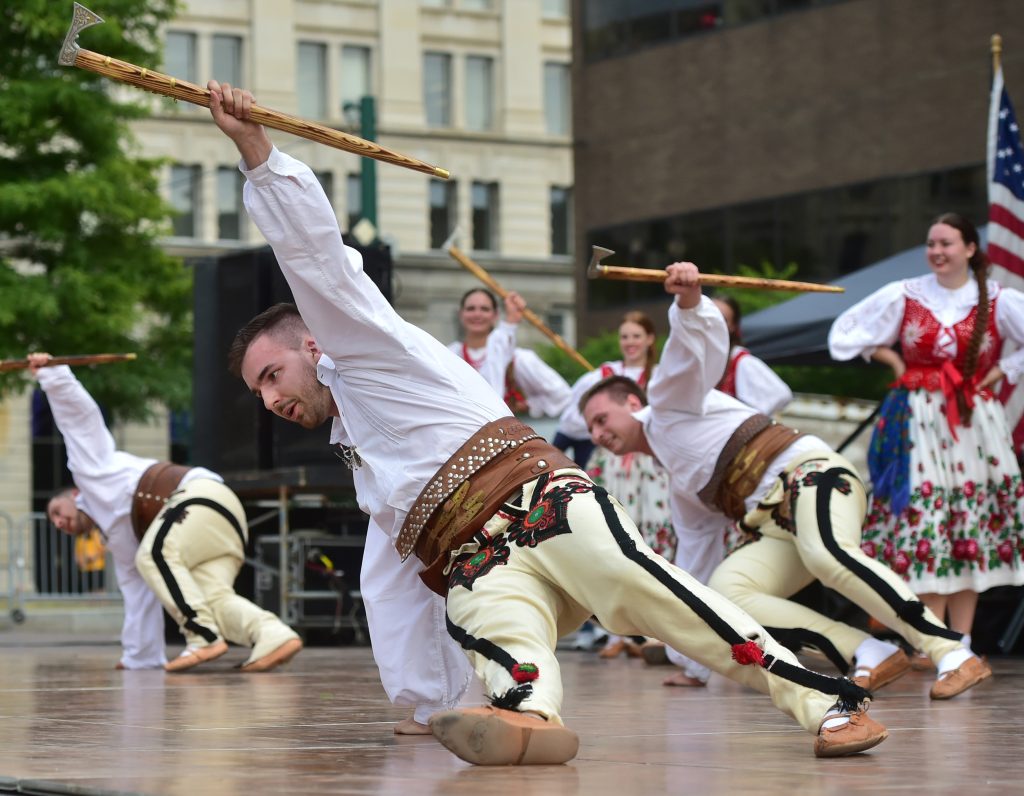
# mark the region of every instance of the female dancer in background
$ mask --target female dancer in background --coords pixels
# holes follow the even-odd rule
[[[897,383],[886,399],[871,442],[868,464],[875,493],[863,535],[863,549],[904,576],[926,605],[953,630],[963,634],[968,648],[979,593],[997,585],[1023,584],[1024,490],[1003,408],[990,389],[1002,378],[1016,384],[1024,370],[1024,348],[1001,359],[1003,341],[1024,342],[1024,294],[986,279],[987,263],[974,226],[958,214],[947,213],[937,218],[928,231],[927,256],[931,274],[888,284],[838,317],[830,331],[829,346],[833,358],[846,361],[858,355],[891,366]]]
[[[519,293],[509,292],[505,299],[505,320],[499,322],[497,298],[486,289],[476,288],[465,292],[460,302],[459,318],[464,340],[449,345],[449,349],[473,366],[504,399],[514,414],[528,413],[531,417],[557,417],[562,413],[570,399],[570,388],[565,380],[530,349],[516,347],[516,331],[526,305]]]

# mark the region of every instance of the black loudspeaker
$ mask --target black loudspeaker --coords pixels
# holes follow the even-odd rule
[[[275,303],[294,300],[269,246],[258,249],[236,252],[217,258],[202,258],[191,261],[194,268],[194,379],[193,400],[194,436],[191,463],[226,473],[339,463],[329,445],[329,424],[311,432],[274,416],[247,390],[243,382],[227,372],[226,355],[234,336],[251,318]],[[392,261],[388,246],[362,247],[346,238],[345,243],[362,252],[365,271],[390,302]]]

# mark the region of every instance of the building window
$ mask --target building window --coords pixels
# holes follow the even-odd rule
[[[228,83],[233,86],[239,86],[243,84],[241,53],[242,41],[240,37],[227,35],[214,35],[212,41],[212,63],[214,79],[222,83]]]
[[[429,215],[430,237],[430,245],[432,249],[441,249],[451,232],[456,216],[456,183],[451,181],[431,179],[429,189],[430,211]]]
[[[427,125],[433,127],[451,127],[451,58],[450,54],[429,52],[424,54],[424,101]]]
[[[572,222],[572,188],[552,186],[550,190],[551,255],[564,255],[571,254],[573,237]]]
[[[477,11],[488,11],[492,10],[492,0],[461,0],[461,6],[463,9]]]
[[[176,164],[171,167],[170,202],[176,213],[173,219],[173,235],[177,237],[198,237],[199,201],[199,193],[201,174],[201,167],[197,165],[188,165]]]
[[[484,131],[492,129],[494,116],[493,66],[494,62],[492,58],[483,56],[467,56],[466,61],[466,128],[475,131]]]
[[[371,76],[371,52],[370,47],[350,45],[343,45],[341,52],[340,99],[342,108],[349,103],[358,104],[363,97],[372,95]]]
[[[233,167],[219,167],[217,174],[218,240],[242,240],[242,189],[244,182],[244,177],[238,169]]]
[[[571,99],[570,94],[570,70],[568,64],[558,63],[544,63],[544,96],[546,127],[547,132],[553,135],[570,135],[570,130]]]
[[[193,33],[169,31],[166,36],[166,44],[164,56],[165,68],[168,74],[178,79],[184,80],[195,83],[197,79],[196,50],[196,35]]]
[[[347,174],[346,182],[347,210],[347,228],[350,232],[363,216],[362,197],[362,184],[361,175],[357,173]]]
[[[567,19],[569,15],[569,0],[543,0],[542,9],[542,14],[544,18],[553,19]]]
[[[451,0],[421,0],[421,4],[426,7],[437,8],[446,8],[451,6]]]
[[[298,49],[297,89],[299,115],[306,118],[321,119],[326,118],[326,46],[320,43],[299,42]]]
[[[480,251],[489,251],[498,249],[497,221],[498,217],[498,183],[473,182],[471,188],[473,249]]]

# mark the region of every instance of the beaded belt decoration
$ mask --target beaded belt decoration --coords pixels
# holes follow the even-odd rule
[[[440,468],[421,493],[407,516],[396,541],[396,547],[403,562],[410,556],[423,529],[435,512],[462,484],[495,458],[527,441],[541,438],[533,429],[514,418],[503,418],[487,424],[477,432]]]

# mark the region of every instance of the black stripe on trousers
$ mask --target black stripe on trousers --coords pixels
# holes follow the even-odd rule
[[[830,504],[833,491],[837,491],[842,476],[846,475],[859,480],[856,474],[845,468],[835,467],[822,473],[817,486],[816,509],[819,532],[825,547],[840,564],[850,571],[883,599],[899,618],[923,634],[954,640],[962,640],[962,634],[928,622],[923,615],[924,604],[918,600],[906,600],[895,591],[891,585],[844,550],[836,539],[831,525]]]
[[[151,551],[152,558],[177,608],[185,618],[184,626],[202,637],[209,643],[215,642],[219,636],[214,631],[195,622],[196,612],[186,601],[175,578],[162,552],[164,542],[171,529],[188,507],[198,505],[212,509],[228,520],[238,535],[244,550],[245,538],[243,529],[232,513],[221,504],[207,498],[198,497],[185,499],[165,511],[159,528],[155,536]]]
[[[623,527],[607,493],[602,487],[594,485],[594,495],[602,511],[606,525],[625,557],[654,577],[703,621],[721,638],[731,646],[744,644],[747,640],[667,572],[638,550],[636,544]],[[778,659],[770,654],[764,654],[764,667],[772,674],[807,688],[838,697],[838,703],[843,709],[852,710],[860,702],[870,696],[869,692],[844,679],[828,677]],[[452,621],[446,614],[446,626],[453,639],[465,649],[473,651],[500,665],[511,673],[517,662],[508,652],[488,639],[475,637]]]
[[[595,487],[595,496],[602,509],[607,526],[621,551],[627,559],[638,565],[648,574],[654,577],[691,610],[722,639],[733,647],[749,641],[722,619],[706,604],[689,591],[668,572],[638,550],[634,539],[626,532],[606,491],[600,487]],[[870,693],[846,679],[826,676],[787,662],[765,652],[764,657],[764,667],[769,673],[804,687],[838,697],[838,705],[844,710],[852,710],[862,701],[870,697]]]
[[[848,674],[850,667],[850,662],[845,659],[831,641],[824,635],[805,628],[785,628],[764,626],[774,639],[796,653],[806,646],[819,650],[844,675]]]

